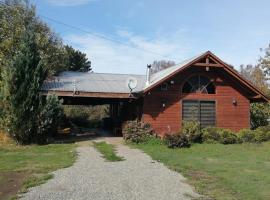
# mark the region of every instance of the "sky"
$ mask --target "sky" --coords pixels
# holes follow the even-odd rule
[[[226,62],[238,69],[241,64],[255,64],[262,53],[259,49],[267,47],[270,42],[270,14],[269,10],[270,6],[269,0],[190,0],[84,0],[31,0],[36,6],[38,15],[62,38],[64,43],[72,46],[87,54],[92,63],[93,72],[112,73],[145,74],[147,64],[151,64],[155,60],[172,60],[178,63],[184,60],[195,56],[209,50]],[[59,21],[63,24],[57,23],[52,20]]]

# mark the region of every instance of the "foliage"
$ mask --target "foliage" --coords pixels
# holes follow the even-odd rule
[[[9,66],[4,69],[3,74],[3,84],[1,88],[1,94],[5,112],[4,119],[7,132],[19,143],[31,143],[33,138],[35,138],[36,125],[35,121],[41,108],[41,100],[39,95],[39,91],[46,76],[46,72],[44,68],[44,64],[41,60],[41,56],[38,50],[38,47],[36,43],[36,35],[31,24],[23,34],[16,55],[12,59]]]
[[[165,60],[161,60],[159,61],[154,61],[151,66],[150,73],[153,74],[157,72],[170,67],[175,65],[175,62],[173,61],[167,60],[169,61]]]
[[[196,142],[201,142],[201,135],[200,126],[199,122],[193,121],[185,121],[184,123],[183,121],[182,130],[182,134],[183,134],[188,138],[189,142],[193,143]]]
[[[260,58],[259,62],[262,69],[264,69],[266,74],[269,75],[270,73],[270,43],[267,48],[264,49],[264,54],[265,52],[264,56]]]
[[[148,140],[154,135],[154,131],[149,124],[146,124],[142,122],[138,121],[127,121],[123,126],[123,138],[127,141],[133,142],[136,143],[146,142]]]
[[[140,149],[151,156],[154,159],[164,164],[169,168],[174,170],[182,174],[187,178],[189,183],[195,187],[196,191],[202,194],[203,198],[220,200],[229,199],[243,199],[247,200],[262,199],[269,199],[270,193],[269,189],[270,185],[269,160],[270,150],[270,142],[266,142],[259,144],[246,144],[248,143],[231,145],[213,144],[193,144],[190,148],[178,149],[171,149],[161,143],[156,142],[150,143],[135,144],[131,145]]]
[[[234,134],[231,130],[227,129],[218,129],[218,133],[220,136],[220,141],[218,141],[222,144],[233,144],[238,143],[239,140],[238,139],[237,135]]]
[[[218,132],[219,128],[215,127],[206,127],[208,128],[204,128],[202,131],[202,141],[208,143],[218,143],[216,142],[220,141],[220,137],[221,137],[219,133]]]
[[[256,142],[258,143],[268,141],[270,140],[270,132],[268,131],[269,127],[260,127],[260,128],[253,130],[247,129],[243,129],[239,131],[238,135],[241,141],[241,142],[245,142],[252,143]]]
[[[37,143],[46,143],[48,138],[52,137],[53,135],[57,133],[57,129],[59,125],[63,119],[64,114],[63,113],[62,102],[58,100],[58,97],[54,95],[48,95],[46,99],[46,104],[42,107],[41,111],[38,116],[37,123],[37,129],[36,133]]]
[[[270,93],[269,89],[269,85],[267,81],[266,75],[260,65],[261,64],[258,64],[254,66],[252,65],[246,65],[248,66],[241,65],[240,67],[240,71],[241,75],[242,75],[247,79],[253,83],[257,88],[261,90],[264,94],[269,95]]]
[[[88,72],[92,70],[91,67],[91,63],[86,56],[86,54],[81,52],[78,50],[76,50],[70,46],[66,45],[65,47],[65,51],[66,49],[68,59],[67,66],[66,70],[73,71],[75,71]]]
[[[181,133],[177,133],[173,134],[169,134],[165,135],[164,140],[166,145],[170,148],[181,148],[190,147],[190,143],[188,137],[185,135]]]
[[[115,146],[111,144],[109,144],[105,142],[94,142],[94,146],[103,156],[107,161],[115,162],[116,161],[122,161],[125,159],[122,157],[120,157],[116,155],[116,153]]]
[[[264,142],[270,140],[270,132],[268,132],[258,129],[254,130],[254,132],[255,138],[254,138],[256,142]]]
[[[238,132],[238,136],[242,142],[248,142],[250,143],[255,142],[255,132],[253,130],[247,129],[243,129]]]
[[[270,95],[269,85],[267,81],[267,77],[265,76],[269,75],[270,69],[270,49],[269,47],[265,49],[265,56],[260,59],[259,62],[255,66],[251,65],[246,65],[248,66],[241,65],[240,68],[240,72],[244,77],[250,81],[259,89],[266,95]],[[264,126],[268,124],[267,120],[270,116],[270,107],[268,103],[252,103],[250,112],[251,124],[252,129],[254,129],[260,126]]]
[[[254,129],[260,126],[264,126],[268,125],[268,121],[267,120],[270,116],[270,105],[267,103],[252,103],[251,106],[250,114],[251,122],[251,128]]]
[[[266,132],[270,132],[270,125],[265,125],[267,126],[261,126],[256,129],[259,130]]]
[[[21,42],[21,36],[27,29],[30,23],[33,30],[36,34],[35,41],[40,58],[43,64],[43,67],[47,70],[49,75],[50,75],[63,70],[66,66],[66,53],[63,45],[61,40],[55,35],[48,26],[37,17],[35,7],[29,4],[27,0],[4,0],[4,3],[8,5],[0,4],[0,41],[1,39],[0,48],[0,74],[4,67],[9,66],[11,58],[16,55]]]
[[[109,116],[108,110],[108,106],[106,105],[87,106],[83,106],[75,105],[77,106],[69,105],[65,105],[64,108],[64,112],[67,120],[68,120],[75,124],[75,125],[83,127],[96,128],[100,127],[102,122],[102,119]]]
[[[238,142],[238,138],[237,137],[231,130],[227,129],[220,128],[214,127],[209,127],[202,130],[202,138],[203,142],[209,143],[213,143],[230,144],[234,144]]]

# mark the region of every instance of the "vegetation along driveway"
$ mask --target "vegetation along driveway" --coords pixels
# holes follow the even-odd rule
[[[23,195],[23,200],[34,199],[55,199],[76,199],[109,200],[144,199],[150,200],[163,199],[168,199],[172,200],[177,199],[190,199],[200,196],[193,191],[192,187],[185,183],[185,178],[180,174],[170,170],[160,163],[152,160],[149,156],[137,149],[133,149],[119,143],[116,145],[117,151],[117,155],[125,159],[115,162],[106,161],[96,149],[88,143],[83,143],[77,148],[79,156],[75,164],[71,167],[59,170],[54,173],[54,178],[42,185],[30,189],[29,192]],[[110,139],[113,144],[115,141]]]

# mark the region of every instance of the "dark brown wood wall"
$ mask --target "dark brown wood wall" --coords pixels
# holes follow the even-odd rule
[[[168,82],[169,87],[167,91],[161,91],[159,86],[150,91],[150,93],[145,95],[143,107],[143,121],[151,124],[158,134],[162,136],[167,133],[177,132],[181,129],[182,121],[182,100],[194,99],[197,100],[216,100],[216,126],[230,129],[234,131],[238,131],[241,129],[250,127],[250,119],[249,115],[250,103],[248,96],[253,95],[252,93],[244,88],[235,80],[224,72],[223,69],[211,68],[209,72],[206,72],[205,68],[191,67],[186,71],[171,78]],[[216,88],[216,94],[182,94],[181,91],[183,84],[188,77],[197,74],[202,74],[207,76],[214,81]],[[233,105],[233,99],[236,99],[237,105]],[[162,102],[166,104],[165,108],[162,107]],[[170,80],[174,80],[174,84],[170,84]]]

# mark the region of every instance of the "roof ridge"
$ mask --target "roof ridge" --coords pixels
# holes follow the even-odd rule
[[[131,75],[136,76],[145,76],[147,75],[139,74],[134,74],[120,73],[112,73],[98,72],[90,72],[92,73],[86,72],[72,71],[64,71],[59,74],[64,73],[75,73],[90,74],[99,74],[114,75],[128,75],[133,76]]]

